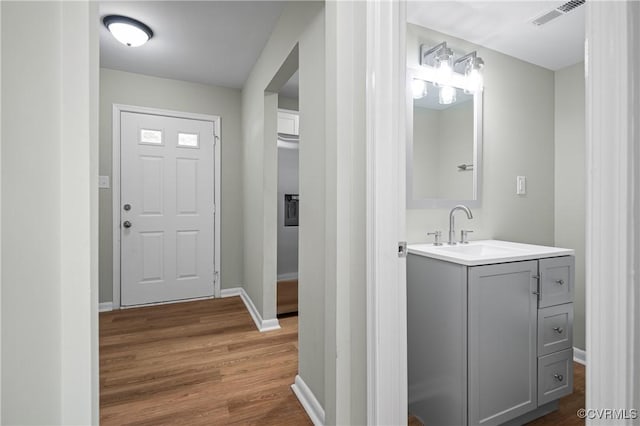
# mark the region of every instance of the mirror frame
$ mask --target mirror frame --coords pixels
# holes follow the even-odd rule
[[[406,189],[407,209],[421,209],[452,208],[460,203],[477,209],[481,204],[482,173],[483,135],[483,88],[474,94],[474,107],[473,140],[474,144],[473,153],[474,163],[473,172],[473,199],[457,199],[429,198],[415,199],[413,193],[413,114],[414,102],[411,84],[414,77],[423,79],[430,82],[432,81],[424,70],[408,67],[406,75],[406,108],[407,112],[406,157]],[[459,89],[458,85],[453,86]]]

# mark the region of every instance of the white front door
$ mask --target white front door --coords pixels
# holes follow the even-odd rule
[[[121,305],[125,306],[172,301],[210,296],[214,296],[214,221],[215,217],[214,190],[214,122],[128,112],[121,112],[121,187],[120,210],[121,254]]]

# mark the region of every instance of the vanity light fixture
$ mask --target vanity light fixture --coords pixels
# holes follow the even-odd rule
[[[469,94],[481,89],[483,85],[483,81],[482,70],[484,66],[484,62],[482,58],[478,57],[476,51],[467,54],[456,60],[454,66],[460,64],[465,64],[464,72],[467,82],[467,88],[465,89],[465,93]]]
[[[105,26],[118,41],[127,46],[132,47],[137,47],[142,45],[153,37],[153,31],[145,24],[137,20],[125,16],[117,15],[108,15],[103,18],[103,22]]]
[[[424,80],[418,78],[414,78],[412,81],[412,88],[413,98],[415,99],[419,99],[425,97],[427,94],[427,82]]]
[[[484,61],[478,56],[476,51],[464,55],[456,59],[453,50],[448,47],[446,41],[430,48],[426,45],[421,45],[420,50],[420,65],[426,68],[433,79],[433,83],[438,86],[443,87],[455,86],[456,87],[463,87],[465,93],[470,94],[482,89],[483,85],[482,71],[484,66]],[[451,98],[452,91],[448,88],[440,92],[440,100],[447,100]],[[455,93],[453,93],[453,102],[455,102]],[[460,69],[461,64],[464,68]]]
[[[438,77],[438,83],[446,81],[450,78],[453,73],[454,58],[453,51],[447,47],[447,42],[443,42],[435,46],[427,49],[425,45],[421,46],[421,65],[427,65],[429,62],[430,56],[433,55],[432,63],[436,70]]]

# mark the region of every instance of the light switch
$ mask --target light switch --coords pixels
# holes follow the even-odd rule
[[[517,176],[516,183],[516,194],[519,195],[526,195],[526,176]]]
[[[109,176],[99,176],[99,180],[98,185],[99,188],[110,188],[110,181]]]

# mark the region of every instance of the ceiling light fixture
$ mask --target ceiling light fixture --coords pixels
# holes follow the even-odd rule
[[[142,45],[153,37],[153,31],[145,24],[137,20],[128,17],[117,15],[108,15],[103,18],[103,23],[117,40],[123,44],[130,47],[137,47]]]

